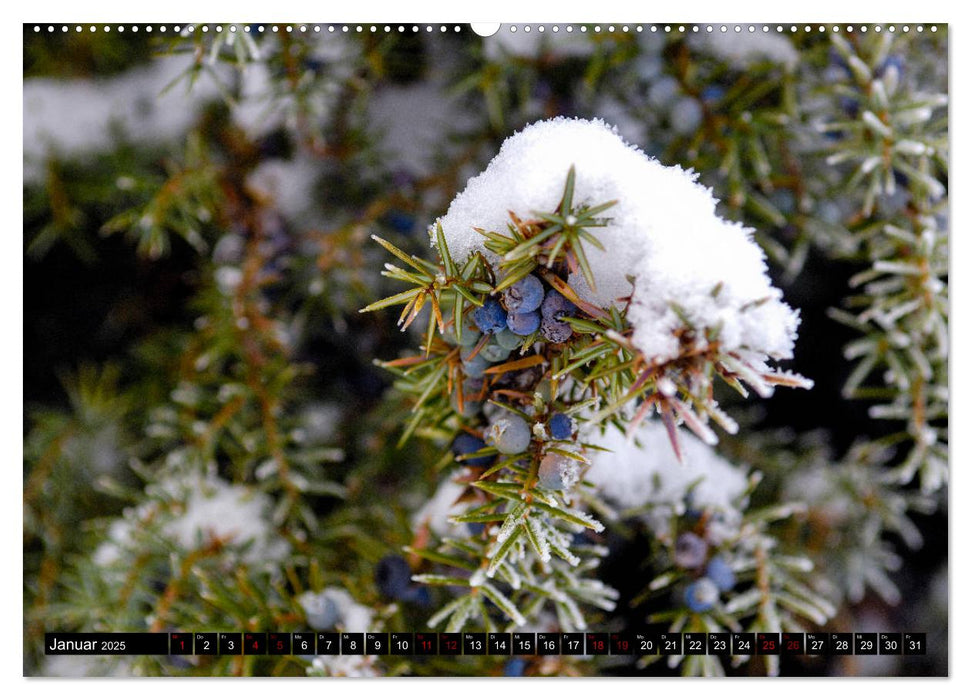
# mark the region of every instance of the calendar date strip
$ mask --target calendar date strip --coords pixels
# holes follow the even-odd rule
[[[45,655],[285,655],[310,656],[324,655],[425,656],[435,655],[546,656],[564,655],[583,656],[615,655],[628,656],[716,655],[721,656],[785,655],[831,656],[846,655],[926,655],[926,632],[693,633],[592,632],[580,633],[519,632],[508,633],[362,632],[181,632],[155,633],[76,633],[54,632],[45,634]]]

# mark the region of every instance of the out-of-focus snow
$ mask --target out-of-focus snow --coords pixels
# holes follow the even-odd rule
[[[764,61],[779,64],[787,68],[793,68],[799,60],[799,54],[787,36],[773,31],[767,32],[760,31],[748,32],[746,25],[741,32],[727,31],[700,32],[689,37],[689,46],[694,49],[714,56],[730,64],[737,69],[744,69],[757,62]]]
[[[583,57],[591,55],[595,47],[594,43],[585,35],[577,32],[569,33],[563,31],[556,33],[549,31],[539,32],[536,27],[531,27],[529,32],[524,31],[524,26],[518,26],[516,32],[510,31],[510,26],[504,26],[493,35],[483,38],[484,57],[493,61],[499,60],[507,56],[530,59],[545,56],[552,58]]]
[[[124,517],[110,524],[106,540],[94,551],[93,560],[101,566],[109,566],[120,560],[126,551],[136,545],[137,534],[151,523],[159,522],[159,534],[174,545],[186,550],[194,550],[208,545],[218,539],[226,548],[243,550],[242,560],[253,565],[272,564],[282,561],[290,552],[289,543],[277,534],[268,518],[273,505],[271,497],[265,493],[245,486],[230,484],[216,477],[182,479],[173,477],[147,487],[147,493],[158,501],[148,500],[138,508],[126,510]]]
[[[322,597],[334,604],[337,612],[336,628],[342,631],[357,633],[374,630],[374,614],[371,609],[359,603],[345,589],[334,587],[323,589],[320,593],[309,593],[304,594],[302,603],[304,607],[316,597]],[[358,655],[329,655],[313,657],[312,664],[307,670],[308,675],[323,675],[337,677],[373,677],[378,675],[374,667],[376,657],[367,655]]]
[[[320,163],[302,152],[290,161],[276,159],[262,161],[247,177],[247,186],[272,201],[277,210],[290,221],[309,220],[316,221],[319,215],[312,215],[316,199],[315,190],[320,174]]]
[[[193,549],[217,539],[238,546],[250,544],[242,559],[250,563],[273,562],[282,560],[289,552],[289,544],[277,536],[268,520],[268,514],[272,507],[272,499],[265,493],[240,485],[231,485],[215,477],[202,483],[188,495],[183,513],[170,521],[163,527],[163,532],[185,549]]]
[[[291,90],[283,92],[273,89],[280,84],[274,81],[266,60],[256,60],[242,67],[240,77],[240,97],[232,103],[233,120],[246,131],[250,138],[256,138],[280,127],[297,130],[297,114],[309,115],[314,123],[324,123],[330,118],[333,108],[337,103],[344,82],[350,78],[358,61],[361,48],[359,43],[344,35],[319,34],[312,44],[311,54],[304,64],[295,66],[296,78]],[[280,48],[272,45],[267,51],[276,51]],[[305,89],[312,84],[313,89]]]
[[[368,118],[374,133],[380,134],[380,146],[388,170],[403,170],[418,176],[427,176],[434,173],[436,157],[447,151],[457,151],[468,146],[461,143],[450,143],[442,138],[442,134],[475,127],[475,116],[464,110],[458,99],[449,96],[447,85],[436,79],[409,85],[387,85],[375,90],[368,103]]]
[[[423,527],[427,527],[434,534],[439,537],[454,536],[460,526],[450,521],[450,517],[462,514],[466,507],[456,502],[466,488],[464,484],[456,483],[456,478],[460,478],[468,474],[468,470],[464,470],[455,477],[448,478],[441,482],[437,491],[414,515],[412,519],[413,530],[417,531]]]
[[[685,431],[679,434],[684,463],[677,461],[665,427],[657,421],[646,420],[641,426],[631,442],[619,428],[610,425],[602,435],[595,429],[588,429],[582,441],[595,444],[610,452],[589,451],[591,465],[585,477],[608,502],[621,509],[638,509],[651,506],[648,519],[656,531],[665,532],[669,515],[683,513],[687,507],[698,510],[708,509],[723,516],[722,521],[733,521],[737,515],[737,503],[747,490],[748,480],[745,471],[722,458],[709,446]]]
[[[333,623],[333,628],[348,632],[359,632],[369,630],[373,617],[373,611],[369,608],[358,603],[344,588],[330,587],[316,593],[311,591],[303,593],[298,600],[309,616],[315,614],[319,615],[327,603],[333,604],[335,619]]]
[[[187,79],[172,85],[191,65],[192,57],[187,55],[158,57],[148,65],[132,69],[117,77],[98,79],[72,79],[30,78],[23,82],[23,135],[26,182],[40,177],[42,160],[51,154],[73,156],[110,148],[119,135],[136,142],[163,142],[177,138],[184,134],[196,118],[201,104],[218,96],[218,87],[212,79],[203,74],[189,90]]]
[[[136,675],[135,671],[132,667],[132,661],[130,657],[95,656],[83,655],[51,655],[44,658],[42,674],[45,677],[70,678],[89,677],[132,677]]]
[[[312,666],[308,670],[308,675],[319,675],[333,677],[375,677],[379,675],[373,665],[376,659],[374,656],[333,655],[329,656],[313,656]]]
[[[24,80],[23,95],[25,181],[35,181],[41,177],[43,160],[50,156],[75,156],[110,149],[119,137],[137,143],[163,143],[181,139],[198,119],[201,107],[208,102],[225,99],[225,90],[237,80],[234,67],[217,63],[205,66],[191,81],[185,75],[196,59],[190,53],[155,57],[149,64],[133,68],[116,77],[92,79],[71,79],[31,78]],[[279,127],[296,128],[297,92],[303,102],[300,109],[317,123],[325,123],[338,97],[342,83],[350,77],[360,46],[348,37],[327,35],[314,44],[312,58],[319,66],[319,75],[309,66],[299,66],[302,81],[316,80],[313,90],[300,90],[299,84],[292,93],[276,94],[267,61],[258,58],[238,69],[239,95],[231,104],[232,118],[253,140]],[[264,46],[264,55],[278,47]]]

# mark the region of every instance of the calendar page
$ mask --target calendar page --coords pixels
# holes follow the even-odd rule
[[[23,24],[23,667],[25,676],[392,677],[947,676],[949,671],[949,40],[947,23],[630,23],[29,23]]]

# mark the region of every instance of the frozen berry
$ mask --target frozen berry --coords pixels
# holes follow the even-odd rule
[[[462,337],[458,340],[458,344],[463,347],[472,347],[477,344],[481,334],[471,314],[467,313],[463,315],[462,330]]]
[[[394,230],[399,233],[405,234],[409,234],[413,232],[415,228],[415,218],[406,212],[392,209],[385,217],[386,223]]]
[[[567,341],[572,336],[573,330],[571,326],[567,323],[557,321],[545,316],[541,324],[541,332],[544,337],[551,342],[556,343],[562,343]]]
[[[714,582],[718,589],[723,592],[731,590],[735,585],[736,581],[734,573],[728,563],[720,556],[714,556],[708,562],[705,573],[707,578]]]
[[[522,313],[533,311],[539,308],[544,298],[544,289],[541,280],[533,275],[528,275],[506,289],[503,294],[506,307],[509,312]]]
[[[498,301],[489,297],[480,308],[476,309],[473,313],[473,318],[476,325],[481,332],[486,333],[498,333],[506,327],[506,313]]]
[[[677,539],[675,545],[674,558],[675,564],[682,568],[689,569],[697,568],[703,564],[707,555],[708,545],[702,538],[692,532],[687,532],[680,535]]]
[[[413,585],[400,596],[401,601],[413,603],[422,607],[427,607],[431,605],[431,596],[427,586],[417,585]]]
[[[556,413],[549,419],[549,430],[552,437],[557,440],[566,440],[570,439],[574,430],[574,425],[572,419],[564,413]]]
[[[541,312],[544,319],[551,319],[555,321],[561,321],[563,317],[571,317],[576,313],[577,308],[574,304],[561,294],[552,289],[546,296],[541,305]]]
[[[701,90],[700,97],[703,102],[710,103],[718,102],[725,95],[725,89],[717,85],[710,85]]]
[[[479,397],[479,395],[482,391],[484,384],[484,380],[480,378],[467,377],[462,383],[462,388],[464,396],[472,396]]]
[[[544,337],[551,342],[558,343],[564,342],[572,336],[573,331],[570,325],[562,321],[563,318],[572,316],[577,312],[577,307],[560,293],[551,290],[546,296],[541,306],[542,317],[541,332]]]
[[[543,458],[538,471],[539,485],[547,490],[570,490],[579,479],[580,462],[555,453],[550,453]]]
[[[488,361],[494,363],[504,361],[509,357],[511,350],[503,347],[495,343],[489,343],[482,348],[480,355]]]
[[[482,406],[481,402],[469,397],[469,394],[464,394],[461,405],[460,405],[457,391],[450,396],[450,404],[455,412],[464,417],[471,417],[476,415],[480,410]]]
[[[468,433],[462,432],[455,439],[452,444],[451,451],[457,456],[461,456],[473,454],[486,447],[486,443],[480,439]],[[466,459],[462,463],[472,466],[489,466],[492,461],[492,456],[485,456]]]
[[[478,536],[482,534],[485,530],[485,523],[479,522],[470,522],[466,524],[469,533],[473,536]]]
[[[694,612],[704,612],[712,608],[719,598],[719,593],[718,588],[714,582],[707,578],[701,578],[692,583],[685,589],[684,597],[686,605]]]
[[[299,601],[305,612],[307,624],[315,630],[325,630],[332,629],[340,620],[340,610],[338,604],[324,592],[316,593],[308,591],[299,597]]]
[[[477,414],[481,407],[483,380],[480,373],[480,377],[466,377],[462,383],[462,404],[460,408],[458,399],[459,393],[457,389],[452,393],[451,400],[451,404],[454,410],[464,416],[469,417]]]
[[[471,348],[468,353],[463,353],[462,358],[462,363],[466,376],[473,378],[481,378],[484,374],[485,370],[492,364],[483,356],[481,352],[477,353],[474,357],[469,357],[471,354]]]
[[[486,441],[503,454],[518,454],[524,452],[529,446],[531,439],[530,429],[526,421],[521,417],[515,414],[510,414],[500,418],[493,422],[488,431]]]
[[[411,577],[412,573],[409,564],[399,555],[387,555],[378,562],[375,571],[375,579],[378,589],[383,596],[390,598],[399,598],[407,594],[412,584]]]
[[[539,313],[534,311],[523,313],[509,313],[507,317],[508,328],[514,333],[520,336],[527,336],[534,332],[539,328],[541,319]]]
[[[514,350],[519,348],[522,343],[523,338],[507,328],[495,335],[494,342],[500,346],[509,350]]]

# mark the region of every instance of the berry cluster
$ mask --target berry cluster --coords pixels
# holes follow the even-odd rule
[[[486,431],[486,441],[467,432],[460,433],[453,442],[451,450],[464,464],[475,467],[489,467],[495,459],[490,455],[477,455],[491,445],[502,455],[518,455],[528,451],[536,433],[547,435],[554,441],[570,441],[575,431],[575,422],[566,414],[557,411],[550,418],[543,429],[538,431],[531,429],[529,423],[521,416],[515,413],[504,413],[493,420]],[[581,463],[562,454],[548,453],[541,460],[538,472],[538,485],[548,490],[570,490],[579,479]]]
[[[557,291],[548,287],[536,275],[527,275],[505,289],[499,299],[487,297],[482,305],[463,319],[461,338],[451,333],[446,337],[459,347],[464,378],[452,397],[452,407],[464,417],[473,417],[481,410],[486,391],[486,373],[491,366],[508,361],[512,352],[536,340],[545,340],[551,343],[563,343],[571,338],[574,329],[563,319],[578,315],[578,307]],[[572,441],[576,428],[576,422],[564,412],[553,412],[545,422],[537,419],[532,424],[518,412],[505,411],[492,416],[482,438],[463,431],[452,443],[452,451],[464,464],[475,467],[489,467],[495,459],[490,455],[473,455],[490,446],[501,455],[512,456],[527,453],[535,438],[544,441]],[[537,475],[538,486],[548,490],[570,490],[579,480],[581,463],[556,453],[547,453],[541,460]],[[494,381],[489,388],[504,388],[504,383],[514,382],[516,389],[529,391],[535,388],[537,373],[525,370]],[[524,415],[536,415],[535,407],[527,406]]]
[[[546,340],[555,343],[565,342],[572,336],[572,328],[561,319],[576,313],[576,306],[555,290],[547,289],[539,278],[534,275],[527,275],[504,290],[501,301],[490,297],[472,315],[475,331],[466,339],[464,326],[461,346],[474,347],[480,341],[479,334],[489,334],[493,336],[477,355],[482,355],[485,360],[496,362],[505,359],[513,349],[519,348],[524,339],[539,331]],[[476,372],[476,364],[471,369]],[[490,355],[497,357],[490,360]]]
[[[683,596],[685,603],[692,612],[701,613],[710,610],[719,600],[721,593],[729,591],[735,586],[736,581],[734,572],[723,556],[716,554],[709,558],[709,545],[703,538],[692,532],[686,532],[679,535],[675,543],[673,559],[676,565],[681,568],[692,571],[696,578],[685,588]]]

